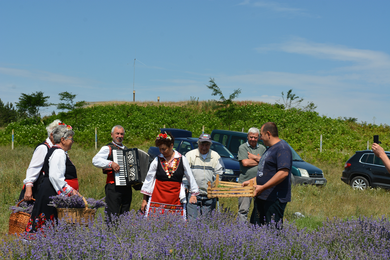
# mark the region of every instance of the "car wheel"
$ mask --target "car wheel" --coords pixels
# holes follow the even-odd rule
[[[363,177],[359,176],[355,177],[354,177],[351,182],[351,185],[353,189],[365,190],[366,189],[369,187],[369,183],[367,179]]]

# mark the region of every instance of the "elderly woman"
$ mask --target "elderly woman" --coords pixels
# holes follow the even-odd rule
[[[155,158],[151,164],[145,180],[141,189],[141,191],[144,195],[141,207],[141,211],[145,212],[146,216],[153,213],[163,213],[167,212],[182,215],[185,219],[185,206],[186,200],[184,184],[182,182],[184,175],[189,182],[191,197],[190,195],[189,203],[197,203],[196,195],[199,193],[199,190],[190,168],[189,164],[185,156],[183,156],[178,152],[173,149],[174,139],[170,133],[158,134],[154,144],[159,148],[161,154]]]
[[[31,160],[28,168],[26,172],[26,177],[24,181],[23,180],[24,185],[22,190],[20,194],[19,201],[23,199],[29,201],[33,199],[37,194],[40,185],[43,180],[43,175],[41,170],[47,153],[53,145],[53,140],[52,133],[55,128],[60,125],[64,125],[60,120],[56,119],[46,127],[47,132],[48,136],[46,140],[38,145],[35,149]]]
[[[31,232],[35,231],[44,225],[47,220],[53,220],[57,219],[57,213],[56,208],[48,205],[51,196],[62,194],[65,196],[69,196],[78,194],[78,183],[76,169],[72,162],[70,160],[67,153],[72,147],[74,133],[72,130],[71,126],[62,125],[55,128],[53,132],[53,140],[55,145],[51,148],[49,150],[45,158],[42,170],[44,176],[43,181],[36,197],[36,199],[30,220],[25,231]]]

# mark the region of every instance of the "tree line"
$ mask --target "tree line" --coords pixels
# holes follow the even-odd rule
[[[37,91],[37,92],[29,94],[22,93],[19,98],[19,102],[16,102],[16,106],[9,102],[8,101],[5,105],[0,98],[0,127],[3,127],[7,125],[12,122],[15,122],[22,119],[31,118],[37,120],[41,117],[40,114],[40,108],[47,107],[54,105],[60,110],[71,110],[82,107],[87,104],[85,101],[81,101],[75,102],[76,95],[66,91],[59,93],[60,103],[56,104],[48,102],[49,96],[45,96],[42,91]]]
[[[16,102],[16,107],[11,103],[4,104],[0,98],[0,127],[5,126],[12,122],[15,122],[22,119],[31,118],[39,122],[40,116],[39,109],[45,107],[55,105],[60,110],[66,110],[70,111],[88,104],[84,101],[75,102],[76,95],[68,92],[63,92],[59,93],[60,103],[56,104],[48,102],[49,96],[45,96],[43,92],[39,91],[34,93],[30,94],[22,93],[19,98],[19,102]],[[211,96],[218,96],[217,104],[218,116],[223,119],[226,124],[230,126],[229,122],[240,119],[240,115],[236,114],[237,106],[233,101],[241,92],[241,88],[234,90],[227,99],[213,78],[210,77],[209,84],[205,86],[212,91]],[[313,102],[309,102],[305,107],[301,105],[304,99],[293,93],[291,88],[286,95],[282,91],[282,100],[277,101],[276,105],[283,109],[289,109],[293,108],[300,109],[304,111],[310,111],[314,112],[316,106]],[[192,96],[191,99],[195,99]]]

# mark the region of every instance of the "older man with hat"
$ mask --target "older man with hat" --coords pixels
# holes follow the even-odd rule
[[[214,182],[218,173],[221,177],[224,170],[224,165],[222,160],[218,153],[210,149],[212,142],[211,138],[209,134],[201,134],[198,140],[198,148],[190,151],[185,155],[188,161],[197,184],[199,187],[199,194],[197,197],[197,203],[195,204],[188,203],[187,206],[188,220],[193,220],[198,217],[198,213],[203,214],[208,214],[215,208],[216,204],[216,199],[208,199],[207,194],[208,182]]]

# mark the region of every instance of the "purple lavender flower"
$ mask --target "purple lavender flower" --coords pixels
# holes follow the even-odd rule
[[[147,218],[132,211],[116,217],[108,225],[101,214],[97,215],[93,223],[89,223],[88,227],[78,224],[70,225],[60,219],[56,225],[47,225],[41,232],[36,233],[29,243],[23,243],[19,240],[6,237],[0,244],[0,258],[5,259],[23,259],[27,258],[42,259],[170,259],[346,259],[390,259],[390,223],[388,219],[359,218],[346,220],[334,219],[325,221],[322,227],[315,230],[299,229],[292,223],[285,222],[282,229],[277,229],[274,224],[259,226],[240,223],[235,216],[228,212],[214,212],[209,216],[202,215],[195,221],[185,222],[181,216],[169,215],[154,215]]]
[[[62,195],[55,195],[57,196],[52,196],[50,197],[51,201],[49,205],[58,208],[84,208],[85,204],[83,198],[77,195],[70,196],[70,197]],[[99,200],[96,200],[92,198],[87,198],[86,200],[89,208],[92,208],[97,209],[101,207],[105,207],[106,205],[103,198]]]

